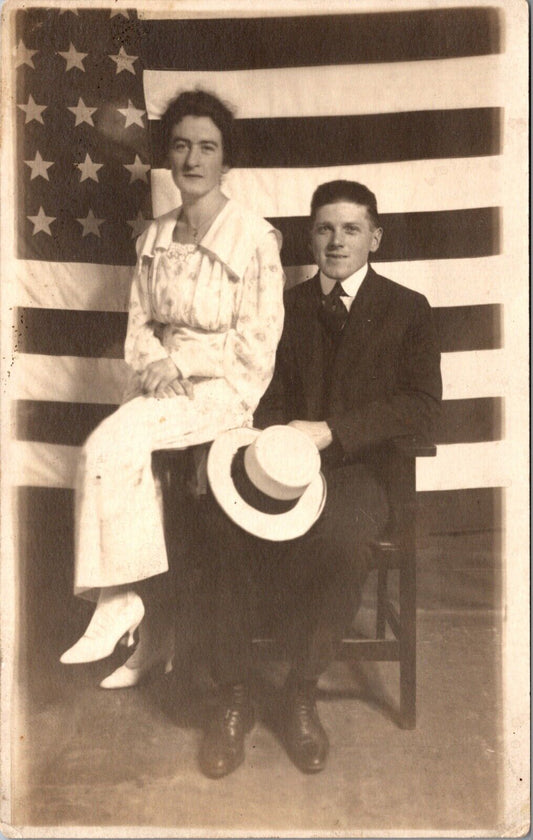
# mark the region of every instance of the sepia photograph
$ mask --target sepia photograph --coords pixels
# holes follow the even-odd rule
[[[1,290],[2,363],[1,514],[1,831],[5,837],[523,837],[530,831],[529,260],[529,7],[523,0],[170,0],[8,0],[2,5]]]

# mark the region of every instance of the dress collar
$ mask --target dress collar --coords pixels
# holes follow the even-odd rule
[[[208,252],[224,264],[235,275],[241,279],[261,238],[271,231],[275,233],[281,249],[281,234],[265,220],[252,214],[247,214],[234,199],[229,199],[215,219],[209,229],[199,243],[200,249]],[[147,235],[141,247],[142,256],[154,256],[157,249],[167,250],[172,242],[173,232],[182,207],[177,207],[157,219],[153,228],[149,229],[151,235]]]

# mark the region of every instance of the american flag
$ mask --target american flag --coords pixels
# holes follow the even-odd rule
[[[441,511],[445,505],[459,512],[467,499],[492,517],[495,489],[505,484],[505,465],[501,456],[503,352],[501,322],[505,293],[501,244],[503,94],[499,82],[504,39],[500,12],[488,6],[444,7],[429,3],[408,11],[359,11],[278,16],[260,12],[228,18],[219,12],[195,16],[150,19],[149,9],[31,8],[15,12],[17,238],[16,444],[16,484],[45,491],[71,487],[79,448],[86,436],[119,402],[124,379],[123,344],[135,239],[150,219],[180,202],[164,163],[158,121],[169,99],[182,90],[200,85],[220,95],[237,110],[237,160],[225,183],[226,192],[273,222],[285,236],[282,257],[289,284],[313,275],[307,243],[306,219],[311,195],[318,183],[340,177],[360,180],[376,192],[386,234],[374,261],[379,272],[428,296],[440,328],[445,401],[436,457],[418,465],[418,489]]]

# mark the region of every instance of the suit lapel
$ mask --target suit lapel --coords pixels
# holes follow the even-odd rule
[[[343,376],[343,372],[350,370],[352,377],[354,371],[358,366],[369,343],[371,336],[379,329],[389,303],[385,284],[370,266],[367,274],[352,304],[335,360],[333,382],[333,391],[337,391]]]
[[[302,379],[303,393],[305,394],[309,419],[319,419],[321,415],[323,398],[323,384],[325,373],[324,366],[325,360],[323,327],[320,321],[319,314],[321,290],[318,272],[306,285],[306,293],[305,308],[298,326],[298,333],[300,337],[300,350],[299,358]]]

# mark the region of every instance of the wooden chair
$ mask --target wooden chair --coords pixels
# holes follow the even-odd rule
[[[391,518],[386,537],[373,545],[374,563],[377,573],[376,638],[372,639],[347,638],[343,640],[341,655],[344,660],[398,661],[400,670],[400,727],[412,730],[416,725],[416,573],[417,569],[416,548],[416,458],[436,455],[436,446],[411,438],[398,438],[389,446],[389,456],[386,460],[386,481],[391,509]],[[389,596],[388,572],[395,569],[399,572],[398,607]],[[392,638],[387,638],[387,628],[391,630]]]
[[[399,663],[400,677],[400,698],[399,723],[402,728],[413,729],[416,725],[416,509],[416,458],[436,456],[436,449],[434,445],[413,437],[403,437],[396,439],[380,449],[378,455],[372,458],[372,464],[381,474],[381,479],[388,491],[391,514],[385,536],[373,545],[373,568],[377,573],[377,593],[375,638],[362,638],[354,635],[344,638],[338,657],[344,661],[395,661]],[[169,493],[174,472],[172,466],[177,458],[183,467],[179,472],[183,475],[184,453],[168,452],[157,453],[158,473],[165,476],[167,500],[176,497]],[[283,655],[271,637],[258,636],[253,642],[260,656],[275,657]],[[398,598],[393,600],[389,592],[389,574],[393,569],[398,571]],[[183,476],[179,482],[178,492],[184,492]]]
[[[343,661],[398,661],[400,671],[400,698],[399,723],[402,728],[413,729],[416,725],[416,491],[416,458],[436,455],[436,446],[412,437],[402,437],[381,448],[377,457],[372,458],[372,464],[381,474],[381,479],[388,491],[391,514],[385,536],[373,545],[373,568],[377,573],[376,629],[374,638],[362,638],[356,635],[344,637],[338,658]],[[255,643],[263,656],[279,656],[279,650],[271,638],[256,638]],[[397,605],[389,595],[389,571],[398,570],[399,583]]]

